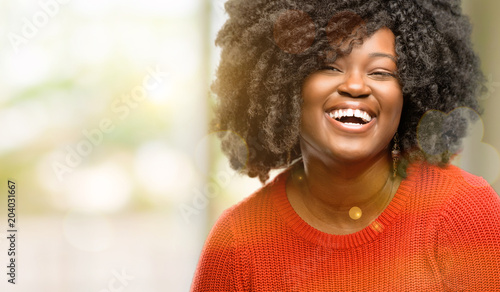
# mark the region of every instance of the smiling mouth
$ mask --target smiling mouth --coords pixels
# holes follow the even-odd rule
[[[368,123],[372,120],[372,116],[366,112],[362,110],[358,109],[334,109],[328,113],[331,118],[347,125],[359,126],[364,125]]]

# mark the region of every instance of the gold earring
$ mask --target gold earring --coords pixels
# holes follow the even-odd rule
[[[397,165],[399,161],[400,155],[400,149],[398,133],[396,131],[396,133],[393,139],[393,147],[391,152],[393,163],[393,177],[396,177],[397,173]]]

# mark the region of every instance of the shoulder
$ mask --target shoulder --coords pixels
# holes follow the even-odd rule
[[[224,211],[211,230],[205,242],[194,278],[191,291],[240,291],[244,289],[239,286],[242,282],[238,280],[247,277],[244,263],[248,263],[247,250],[247,242],[263,237],[263,232],[274,226],[272,218],[277,216],[273,209],[272,197],[284,186],[287,176],[286,171],[239,203]]]
[[[497,208],[500,204],[500,198],[486,180],[481,177],[476,176],[461,169],[453,165],[449,165],[445,167],[439,167],[435,166],[437,175],[437,181],[441,180],[445,180],[448,182],[446,190],[448,190],[449,196],[447,201],[450,208],[453,206],[462,210],[470,212],[481,211],[476,209],[493,208]]]
[[[426,163],[418,163],[411,168],[410,173],[414,180],[417,188],[417,192],[427,192],[437,193],[442,200],[461,201],[481,201],[498,200],[498,196],[488,182],[482,178],[469,173],[453,165],[439,166]]]
[[[463,237],[473,241],[475,234],[494,234],[500,237],[500,198],[487,181],[482,178],[469,173],[455,166],[451,165],[443,167],[432,165],[426,163],[422,163],[413,168],[413,174],[416,184],[416,192],[419,200],[430,202],[424,205],[432,208],[437,216],[439,227],[441,231],[456,239]]]
[[[489,228],[498,228],[494,226],[500,226],[500,198],[489,184],[482,178],[469,173],[453,165],[448,165],[443,167],[429,164],[430,163],[418,163],[410,166],[407,179],[412,181],[414,184],[412,197],[413,211],[425,216],[430,219],[438,225],[440,230],[450,230],[450,228],[465,228],[464,235]]]
[[[442,168],[432,166],[430,172],[435,174],[434,179],[445,181],[446,188],[441,188],[442,199],[437,210],[438,225],[434,236],[436,243],[434,251],[440,272],[443,279],[443,284],[453,291],[486,291],[493,286],[499,286],[500,276],[500,198],[489,184],[483,179],[458,168],[453,165]]]

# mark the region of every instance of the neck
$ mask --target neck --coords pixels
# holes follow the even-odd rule
[[[336,163],[326,164],[319,160],[312,158],[304,157],[303,164],[304,181],[310,195],[333,207],[351,207],[354,205],[362,205],[376,197],[383,188],[387,185],[390,180],[391,174],[391,162],[389,154],[385,156],[379,157],[375,159],[361,163]]]
[[[392,177],[392,165],[389,154],[385,156],[361,163],[335,163],[325,164],[323,160],[306,157],[294,168],[290,185],[291,196],[289,196],[290,201],[296,210],[302,212],[302,217],[309,219],[311,225],[318,227],[323,226],[324,231],[331,233],[342,234],[352,233],[365,227],[378,217],[387,206],[395,193],[400,180]]]

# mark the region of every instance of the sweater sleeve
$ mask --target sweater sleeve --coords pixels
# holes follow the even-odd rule
[[[235,283],[236,255],[235,256],[234,236],[231,230],[230,221],[230,217],[226,211],[219,219],[209,234],[202,250],[191,288],[191,292],[200,291],[236,291]]]
[[[490,186],[476,187],[468,185],[458,187],[455,195],[451,197],[441,212],[440,225],[437,236],[438,242],[436,251],[437,261],[446,291],[500,291],[500,198]]]

